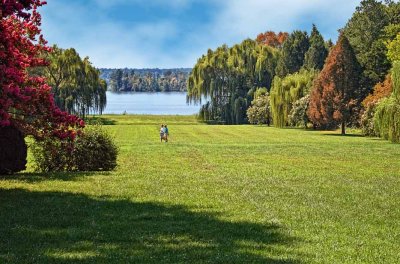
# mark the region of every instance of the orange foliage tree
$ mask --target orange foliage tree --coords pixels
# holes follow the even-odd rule
[[[281,48],[284,42],[287,38],[289,34],[286,32],[279,32],[277,35],[275,32],[271,31],[267,31],[267,32],[259,34],[256,39],[256,42],[260,44],[262,44],[276,48]]]
[[[392,79],[390,74],[388,74],[383,82],[378,83],[374,86],[373,93],[369,95],[363,100],[362,104],[365,108],[372,105],[376,105],[379,101],[381,99],[387,97],[391,94],[393,89],[392,86]]]
[[[361,72],[361,68],[357,60],[353,50],[347,38],[341,34],[337,43],[332,49],[320,74],[314,83],[308,111],[308,115],[315,127],[324,128],[334,128],[341,124],[342,134],[345,135],[345,127],[351,116],[353,108],[357,105],[357,99],[359,99],[359,77]]]

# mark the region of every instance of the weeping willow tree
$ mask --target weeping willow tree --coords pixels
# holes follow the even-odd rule
[[[312,83],[314,79],[317,75],[317,71],[312,70],[310,71],[302,71],[298,73],[287,75],[284,79],[277,76],[274,78],[272,88],[270,94],[270,99],[273,121],[274,125],[277,127],[283,127],[288,125],[288,117],[294,102],[307,95],[312,87]]]
[[[106,105],[106,95],[107,85],[105,81],[99,78],[100,72],[92,66],[88,58],[81,59],[78,53],[73,48],[64,50],[54,46],[51,53],[45,55],[50,63],[47,67],[40,69],[41,73],[46,77],[48,83],[52,88],[56,105],[62,110],[72,114],[78,115],[84,118],[88,113],[102,113]]]
[[[395,61],[393,64],[392,73],[393,91],[390,97],[383,99],[378,105],[374,117],[374,124],[376,131],[380,136],[393,142],[400,143],[400,61]]]
[[[195,103],[201,102],[204,97],[207,102],[202,106],[199,114],[199,118],[206,121],[211,121],[222,122],[228,124],[241,124],[246,122],[246,112],[253,98],[253,94],[257,87],[270,87],[275,73],[275,69],[279,54],[278,51],[271,47],[259,45],[255,41],[248,39],[237,45],[230,48],[225,45],[218,48],[214,51],[210,50],[198,60],[191,73],[188,79],[188,103]]]

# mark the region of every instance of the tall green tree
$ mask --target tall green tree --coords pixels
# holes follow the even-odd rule
[[[304,68],[309,70],[314,69],[318,70],[322,70],[323,66],[324,66],[325,60],[328,54],[328,50],[326,46],[325,42],[322,36],[315,25],[313,23],[312,31],[310,37],[310,47],[306,53],[305,56],[304,64]]]
[[[275,77],[274,80],[270,95],[270,99],[273,121],[274,125],[277,127],[283,127],[288,125],[288,116],[291,111],[293,103],[303,97],[309,94],[313,81],[317,74],[317,72],[313,70],[311,71],[302,71],[299,73],[288,75],[285,78]]]
[[[309,50],[310,46],[309,38],[308,37],[307,32],[297,30],[291,33],[283,44],[282,51],[282,55],[279,60],[276,71],[279,77],[283,77],[289,74],[291,74],[299,71],[302,66],[303,66],[306,52]]]
[[[333,128],[340,124],[342,128],[342,134],[345,134],[346,123],[348,122],[351,116],[353,108],[357,105],[358,98],[360,97],[359,93],[359,83],[361,68],[351,45],[345,35],[341,34],[337,43],[330,52],[323,69],[313,85],[308,112],[308,116],[315,126],[322,128]]]
[[[72,114],[80,115],[82,117],[91,112],[102,113],[106,105],[106,94],[107,86],[106,82],[99,77],[100,74],[98,70],[92,66],[88,58],[81,59],[81,58],[74,48],[64,50],[54,46],[51,52],[45,55],[50,63],[47,67],[40,68],[39,71],[45,76],[48,83],[52,88],[52,91],[56,105],[62,110]]]
[[[363,77],[361,85],[364,87],[364,94],[366,97],[375,84],[381,81],[383,81],[391,66],[386,57],[387,50],[385,43],[381,40],[384,36],[384,30],[391,22],[391,17],[388,12],[388,7],[384,4],[375,0],[363,0],[356,10],[352,17],[348,22],[343,30],[343,32],[349,40],[356,54],[357,58],[363,69]],[[395,19],[393,15],[392,14],[392,19]]]
[[[206,96],[207,103],[202,106],[200,113],[200,117],[209,121],[213,121],[222,122],[228,124],[240,124],[246,122],[246,111],[250,104],[256,87],[270,87],[273,78],[275,74],[275,68],[279,53],[276,49],[268,46],[258,44],[253,40],[247,39],[241,43],[230,48],[225,45],[218,48],[214,51],[210,50],[198,60],[188,80],[188,102],[199,102]]]

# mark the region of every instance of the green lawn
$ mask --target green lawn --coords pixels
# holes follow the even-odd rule
[[[120,148],[119,165],[115,172],[41,174],[27,173],[0,177],[0,263],[400,263],[400,146],[378,139],[361,137],[357,135],[341,137],[336,133],[295,129],[279,129],[260,126],[215,126],[196,123],[195,117],[115,116],[103,116],[101,122],[112,125],[105,126],[114,136]],[[158,142],[159,122],[168,123],[171,136],[168,144]]]

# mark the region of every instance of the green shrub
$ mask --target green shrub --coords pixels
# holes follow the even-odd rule
[[[74,147],[73,153],[75,169],[79,171],[91,171],[106,170],[104,171],[112,170],[117,166],[117,161],[118,149],[110,135],[103,130],[100,126],[93,126],[85,129],[84,134],[78,137],[75,142]]]
[[[30,146],[33,155],[34,165],[34,169],[41,172],[62,171],[70,171],[74,169],[73,154],[73,141],[64,141],[54,138],[46,138],[48,139],[36,140]]]
[[[43,172],[58,171],[98,171],[102,170],[106,171],[114,169],[117,164],[116,160],[117,160],[118,149],[110,135],[105,132],[99,125],[85,128],[84,133],[76,138],[75,141],[64,141],[52,138],[34,142],[31,146],[35,165],[35,170]]]

